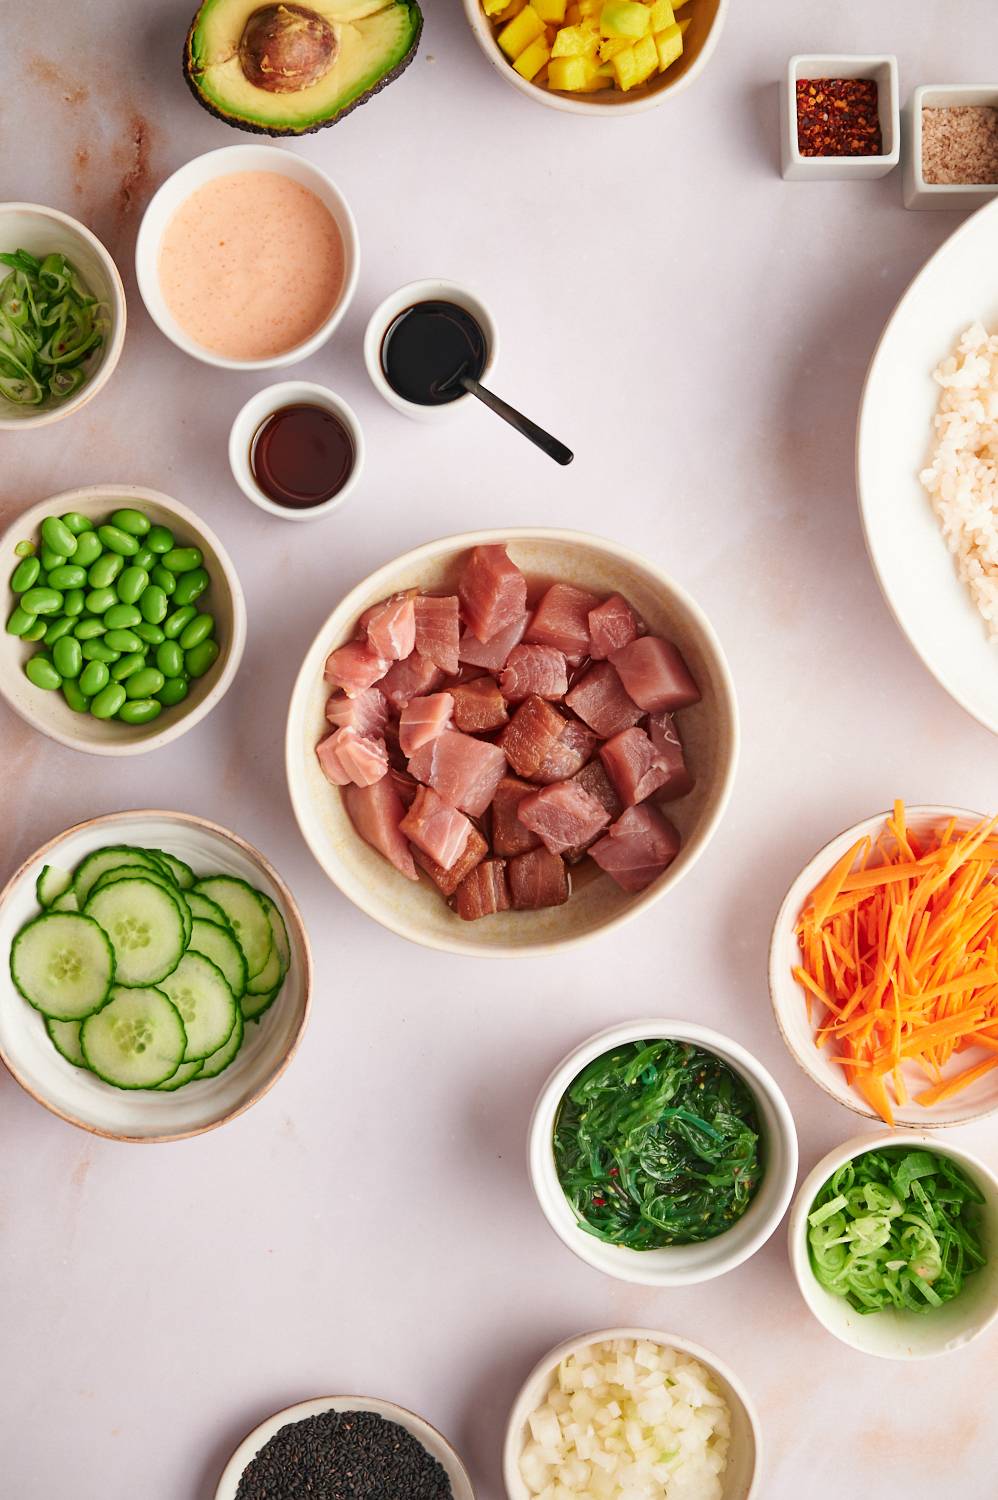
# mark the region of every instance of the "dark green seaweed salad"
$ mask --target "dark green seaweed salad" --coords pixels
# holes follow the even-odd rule
[[[584,1230],[605,1242],[640,1251],[704,1241],[725,1233],[745,1213],[762,1179],[761,1141],[755,1099],[742,1079],[718,1057],[690,1044],[671,1039],[624,1043],[594,1060],[577,1076],[561,1100],[554,1128],[553,1142],[557,1176]]]

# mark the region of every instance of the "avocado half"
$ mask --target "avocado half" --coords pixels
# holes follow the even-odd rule
[[[310,0],[310,4],[286,3],[260,4],[258,0],[204,0],[188,31],[184,53],[184,74],[194,96],[207,111],[239,129],[274,136],[299,135],[330,126],[398,77],[415,56],[422,28],[422,13],[415,0]]]

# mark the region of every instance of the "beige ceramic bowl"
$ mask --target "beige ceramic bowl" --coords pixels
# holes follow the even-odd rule
[[[5,958],[0,971],[0,1059],[20,1085],[39,1103],[64,1120],[94,1134],[125,1142],[165,1142],[197,1135],[233,1120],[261,1098],[281,1076],[297,1049],[307,1023],[311,996],[312,966],[308,938],[294,898],[280,876],[259,851],[232,832],[199,817],[156,809],[115,813],[79,824],[48,841],[25,861],[0,892],[0,954],[7,955],[19,927],[39,912],[34,883],[45,864],[71,871],[86,855],[107,844],[127,844],[160,849],[185,861],[199,875],[225,873],[243,879],[270,896],[285,918],[292,959],[281,993],[257,1023],[248,1022],[246,1039],[233,1063],[216,1077],[199,1083],[196,1079],[175,1091],[121,1090],[64,1060],[47,1037],[42,1017],[15,991]]]
[[[582,533],[534,528],[510,529],[456,535],[427,544],[385,565],[354,588],[329,616],[308,651],[293,690],[286,739],[286,765],[292,803],[304,837],[327,874],[356,905],[391,931],[426,946],[471,956],[518,957],[551,953],[588,939],[646,910],[682,878],[706,847],[725,809],[735,772],[739,733],[734,688],[723,651],[710,623],[695,602],[652,563],[614,543]],[[411,884],[354,833],[340,793],[326,782],[315,756],[315,745],[328,730],[323,711],[330,690],[322,677],[328,652],[351,638],[358,618],[366,608],[393,593],[411,587],[440,591],[454,586],[464,556],[476,544],[507,542],[512,559],[530,577],[569,582],[602,594],[623,593],[652,630],[676,641],[703,693],[702,702],[681,712],[680,725],[696,784],[692,794],[669,805],[668,814],[682,835],[682,849],[670,868],[645,892],[626,894],[609,877],[576,879],[574,892],[565,906],[536,912],[506,912],[471,924],[459,920],[427,879]]]
[[[734,1372],[706,1348],[676,1335],[638,1327],[616,1327],[587,1333],[563,1342],[541,1359],[527,1378],[514,1403],[509,1417],[503,1453],[503,1474],[508,1500],[535,1500],[520,1474],[519,1460],[529,1436],[528,1418],[544,1401],[558,1365],[564,1359],[591,1345],[618,1339],[642,1340],[665,1346],[703,1363],[729,1407],[731,1431],[727,1465],[721,1477],[721,1500],[753,1500],[758,1493],[762,1462],[761,1428],[750,1396]]]
[[[145,726],[129,726],[117,720],[105,721],[71,710],[60,692],[38,689],[24,676],[23,665],[39,647],[2,632],[0,636],[0,693],[19,716],[47,736],[72,749],[108,756],[134,755],[154,750],[180,737],[202,719],[223,698],[238,670],[246,639],[246,611],[243,592],[231,560],[214,532],[192,510],[158,491],[131,485],[97,485],[68,491],[39,503],[18,517],[0,539],[0,576],[4,589],[17,560],[13,549],[20,540],[37,540],[41,522],[47,515],[78,511],[91,518],[105,517],[119,507],[138,507],[154,522],[169,527],[181,545],[195,544],[202,551],[212,584],[197,603],[214,614],[220,655],[211,669],[192,684],[187,698]],[[8,590],[3,619],[14,607],[14,597]]]
[[[611,88],[590,95],[555,92],[526,80],[516,71],[496,42],[496,30],[482,8],[482,0],[463,0],[466,18],[483,53],[504,79],[521,93],[548,107],[564,112],[604,119],[637,114],[656,107],[694,81],[705,68],[717,45],[727,12],[729,0],[688,0],[677,19],[690,17],[691,23],[684,36],[684,52],[678,62],[646,85],[625,94]]]

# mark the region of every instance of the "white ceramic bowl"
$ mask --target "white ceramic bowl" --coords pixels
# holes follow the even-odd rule
[[[118,1090],[66,1061],[48,1039],[42,1018],[15,990],[4,961],[0,975],[0,1059],[20,1085],[36,1100],[64,1120],[94,1134],[121,1141],[162,1142],[197,1135],[237,1117],[264,1095],[284,1071],[297,1049],[309,1015],[312,974],[309,944],[297,905],[280,876],[259,851],[232,832],[195,816],[156,810],[113,813],[76,825],[48,841],[15,871],[0,894],[0,953],[7,955],[17,930],[39,911],[34,884],[44,864],[70,870],[95,849],[107,844],[133,844],[161,849],[186,861],[197,874],[229,873],[243,879],[268,894],[284,914],[293,959],[281,993],[257,1024],[247,1026],[247,1037],[234,1062],[216,1078],[168,1092]]]
[[[242,370],[279,368],[304,360],[326,343],[344,317],[355,290],[359,274],[360,250],[355,220],[346,199],[329,177],[309,160],[283,148],[267,145],[246,144],[224,147],[192,159],[166,179],[149,202],[139,228],[135,253],[137,283],[148,312],[159,328],[176,346],[200,361],[223,369]],[[162,292],[158,272],[159,253],[164,233],[175,212],[200,186],[219,177],[250,170],[280,173],[313,192],[329,211],[339,228],[344,248],[344,280],[339,299],[328,317],[306,340],[280,354],[256,360],[231,359],[212,352],[186,334],[171,313]]]
[[[773,1235],[789,1204],[796,1180],[798,1153],[796,1130],[790,1109],[774,1078],[749,1052],[733,1040],[706,1027],[670,1018],[653,1017],[613,1026],[584,1041],[556,1066],[541,1089],[531,1117],[528,1135],[528,1167],[534,1190],[545,1218],[562,1241],[587,1264],[617,1279],[658,1288],[683,1286],[705,1281],[730,1271],[754,1254]],[[561,1100],[575,1078],[593,1060],[623,1043],[662,1038],[688,1042],[720,1057],[745,1081],[756,1102],[762,1132],[765,1173],[747,1212],[724,1234],[702,1243],[640,1252],[607,1244],[583,1230],[558,1180],[553,1147],[554,1126]]]
[[[548,107],[564,112],[604,119],[638,114],[656,107],[688,86],[701,74],[715,51],[727,13],[729,0],[690,0],[677,19],[690,16],[692,23],[684,36],[683,56],[663,74],[658,75],[646,85],[627,94],[611,89],[588,94],[556,93],[524,79],[497,44],[495,28],[483,10],[481,0],[463,0],[467,21],[483,53],[503,79],[522,94]]]
[[[988,640],[983,622],[956,570],[932,507],[917,475],[928,461],[940,391],[931,373],[953,350],[961,334],[978,320],[992,331],[998,330],[998,203],[993,201],[957,229],[921,270],[898,303],[874,352],[863,391],[857,434],[857,484],[861,519],[873,568],[890,609],[918,656],[953,699],[994,733],[998,733],[998,681],[995,646]]]
[[[441,405],[426,406],[406,400],[395,391],[386,378],[381,361],[381,352],[385,334],[398,316],[418,303],[435,300],[450,301],[471,314],[485,335],[487,355],[481,378],[486,384],[497,363],[499,350],[498,330],[490,310],[477,294],[452,282],[435,278],[411,282],[386,297],[369,319],[364,338],[364,361],[371,380],[379,394],[394,408],[411,419],[425,423],[437,423],[449,420],[475,405],[475,398],[467,393]]]
[[[106,384],[118,363],[124,342],[126,323],[125,293],[117,267],[106,248],[86,226],[66,214],[41,205],[19,202],[0,203],[0,252],[24,249],[42,259],[48,253],[63,253],[73,262],[88,289],[106,307],[109,325],[103,342],[95,357],[88,363],[88,379],[71,398],[54,406],[22,407],[0,399],[0,430],[16,431],[49,425],[84,407]],[[8,274],[8,268],[0,265],[0,281]]]
[[[934,183],[926,181],[922,168],[923,146],[922,126],[924,109],[942,109],[976,107],[998,108],[998,86],[970,84],[919,85],[913,92],[903,113],[902,130],[904,139],[903,186],[905,208],[913,209],[943,209],[963,211],[977,208],[998,194],[998,183]]]
[[[781,168],[784,179],[805,181],[868,180],[885,176],[899,163],[901,145],[897,59],[892,55],[800,55],[791,57],[781,83]],[[874,78],[878,86],[878,111],[884,151],[876,156],[803,156],[799,149],[796,86],[800,79],[833,79]]]
[[[341,507],[358,486],[364,468],[365,450],[363,434],[358,418],[346,401],[324,386],[307,381],[288,381],[269,386],[252,396],[238,412],[230,430],[228,453],[233,477],[244,495],[265,511],[284,520],[305,521],[320,519]],[[342,488],[325,502],[306,508],[297,509],[277,504],[266,495],[256,481],[249,457],[255,435],[267,418],[280,409],[293,404],[305,404],[320,407],[336,416],[350,434],[354,450],[353,467]]]
[[[857,1114],[874,1120],[879,1118],[844,1078],[842,1066],[830,1060],[829,1049],[816,1047],[814,1037],[819,1016],[808,1019],[804,990],[793,977],[792,968],[801,961],[795,926],[812,890],[849,848],[866,835],[875,839],[889,814],[883,812],[846,830],[821,849],[795,879],[779,910],[772,933],[769,958],[769,988],[777,1026],[790,1053],[802,1070],[828,1095]],[[928,1108],[914,1103],[895,1109],[896,1124],[921,1130],[968,1123],[998,1110],[998,1068],[986,1074],[953,1098]],[[982,821],[981,815],[959,808],[927,805],[906,808],[907,823],[915,832],[926,831],[955,816],[960,827],[969,827]],[[953,1059],[944,1071],[944,1078],[961,1071],[983,1056],[966,1052]],[[905,1063],[902,1072],[914,1089],[926,1086],[924,1077]]]
[[[66,747],[98,755],[119,756],[145,753],[164,746],[194,727],[224,697],[239,667],[246,639],[246,608],[242,589],[233,565],[217,536],[192,510],[160,492],[138,486],[110,484],[70,490],[37,504],[18,517],[0,538],[0,567],[6,580],[16,561],[13,548],[22,539],[38,540],[40,523],[47,515],[78,511],[92,518],[105,517],[117,508],[134,506],[144,511],[154,523],[166,525],[184,545],[196,545],[203,553],[212,584],[198,602],[215,616],[220,655],[205,676],[193,682],[187,698],[145,726],[129,726],[117,720],[106,721],[72,711],[59,692],[39,690],[24,676],[23,665],[38,646],[0,632],[0,694],[23,720]],[[10,613],[15,599],[7,590],[4,618]]]
[[[265,1444],[285,1425],[329,1412],[367,1412],[376,1414],[404,1428],[442,1465],[450,1482],[453,1500],[475,1500],[469,1476],[456,1451],[443,1435],[420,1416],[390,1401],[363,1396],[342,1395],[316,1398],[297,1403],[273,1415],[260,1424],[243,1440],[227,1463],[216,1489],[214,1500],[235,1500],[241,1476],[250,1462]],[[403,1496],[385,1496],[383,1500],[404,1500]]]
[[[916,1133],[883,1131],[852,1138],[825,1156],[805,1178],[794,1201],[789,1223],[789,1254],[794,1274],[806,1305],[825,1329],[851,1348],[884,1358],[912,1361],[959,1350],[983,1333],[998,1315],[998,1178],[983,1161],[947,1140]],[[807,1244],[808,1216],[820,1189],[840,1166],[863,1153],[888,1147],[923,1148],[956,1161],[983,1193],[983,1233],[988,1262],[968,1278],[960,1294],[950,1302],[925,1314],[893,1310],[870,1314],[857,1313],[846,1300],[823,1289],[812,1271]]]
[[[733,1371],[712,1352],[678,1335],[639,1327],[615,1327],[586,1333],[563,1342],[541,1359],[528,1376],[513,1405],[508,1422],[503,1452],[503,1475],[508,1500],[534,1500],[519,1472],[519,1458],[529,1438],[528,1418],[543,1403],[560,1361],[594,1344],[619,1339],[645,1340],[674,1349],[701,1362],[713,1377],[730,1410],[731,1430],[728,1460],[722,1479],[721,1500],[752,1500],[758,1493],[762,1467],[762,1437],[758,1417],[747,1391]],[[215,1500],[230,1500],[219,1495]]]
[[[351,901],[390,930],[422,945],[473,956],[518,957],[551,953],[586,940],[648,909],[686,874],[706,847],[726,807],[738,757],[738,724],[734,688],[720,643],[699,606],[651,562],[612,542],[578,532],[512,527],[501,530],[466,533],[431,542],[386,564],[356,586],[325,621],[305,657],[292,694],[286,738],[286,766],[292,803],[303,835],[323,869]],[[358,617],[369,606],[409,586],[437,590],[453,586],[467,551],[478,544],[508,543],[511,558],[531,577],[565,581],[607,595],[618,591],[628,598],[650,627],[678,643],[702,691],[702,702],[681,712],[680,725],[696,784],[692,794],[669,805],[669,816],[682,834],[683,846],[668,870],[643,893],[625,893],[608,878],[579,880],[569,901],[560,907],[534,912],[506,912],[471,924],[460,921],[429,881],[408,882],[356,835],[338,792],[324,778],[315,755],[315,744],[328,730],[323,710],[330,690],[323,680],[323,664],[330,651],[352,637]]]

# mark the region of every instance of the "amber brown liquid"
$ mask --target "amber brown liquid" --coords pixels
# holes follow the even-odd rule
[[[390,325],[382,341],[381,362],[386,379],[400,397],[415,404],[430,406],[448,403],[464,395],[465,391],[458,381],[463,374],[479,380],[485,368],[487,349],[485,337],[478,323],[464,308],[448,301],[426,301],[405,309]]]
[[[251,444],[250,463],[255,480],[265,495],[277,504],[292,509],[307,509],[322,503],[340,492],[353,470],[355,453],[351,435],[339,418],[325,408],[307,404],[293,404],[272,413],[258,429]]]

